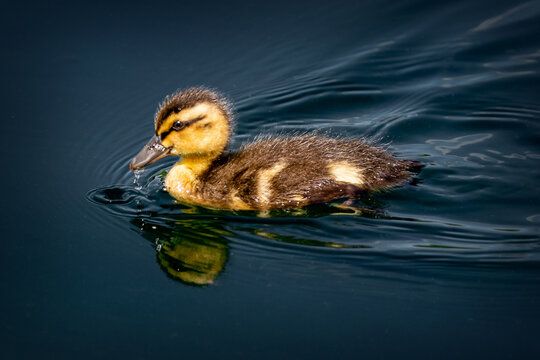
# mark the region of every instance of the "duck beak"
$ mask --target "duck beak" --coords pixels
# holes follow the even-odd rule
[[[169,154],[170,149],[163,146],[160,139],[156,134],[150,140],[143,148],[133,159],[130,163],[130,168],[132,171],[141,169],[147,166]]]

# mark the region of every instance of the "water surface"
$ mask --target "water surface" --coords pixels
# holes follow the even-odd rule
[[[2,13],[2,102],[5,158],[2,217],[2,352],[6,358],[142,358],[195,356],[199,358],[400,358],[537,358],[539,354],[540,210],[539,206],[540,112],[538,63],[540,56],[540,1],[452,1],[435,3],[414,1],[229,4],[73,5],[62,2],[46,5],[10,5]],[[170,157],[148,168],[136,179],[127,164],[153,133],[153,115],[161,98],[177,89],[204,84],[221,90],[235,103],[236,127],[232,150],[259,134],[316,130],[378,141],[398,156],[426,164],[413,183],[394,190],[359,199],[366,210],[361,212],[322,205],[260,217],[256,212],[224,212],[178,204],[162,188],[163,176],[175,161]]]

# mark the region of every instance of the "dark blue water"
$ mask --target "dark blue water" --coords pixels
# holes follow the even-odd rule
[[[436,2],[420,1],[368,1],[233,3],[74,4],[60,1],[46,4],[4,5],[0,14],[2,55],[0,59],[3,143],[1,284],[0,353],[5,359],[62,358],[222,358],[241,359],[406,358],[537,359],[540,355],[540,162],[540,1],[458,1]],[[237,126],[232,149],[262,133],[321,130],[340,135],[370,138],[386,144],[396,155],[426,164],[411,185],[361,199],[367,211],[359,212],[323,205],[261,217],[258,213],[214,211],[175,203],[161,188],[164,174],[175,159],[162,160],[135,179],[127,164],[153,133],[153,114],[163,97],[179,88],[199,85],[214,87],[227,94],[236,105]]]

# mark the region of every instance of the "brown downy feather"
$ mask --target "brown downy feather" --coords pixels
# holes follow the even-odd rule
[[[305,135],[289,138],[272,138],[262,139],[247,145],[235,153],[222,155],[215,160],[207,171],[200,177],[198,191],[201,197],[209,199],[223,199],[224,208],[233,196],[240,199],[251,208],[258,209],[296,208],[311,204],[325,202],[338,198],[357,196],[364,192],[387,188],[404,183],[410,178],[409,168],[415,166],[415,162],[395,158],[381,148],[368,144],[364,141],[323,137],[312,135]],[[361,181],[354,183],[339,181],[331,170],[336,163],[339,169],[358,169],[358,177]],[[350,179],[355,179],[351,174]]]

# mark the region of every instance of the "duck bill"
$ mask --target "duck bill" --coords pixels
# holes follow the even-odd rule
[[[170,148],[164,147],[159,137],[154,135],[150,140],[143,148],[133,159],[130,163],[130,168],[132,171],[141,169],[168,155],[170,151]]]

